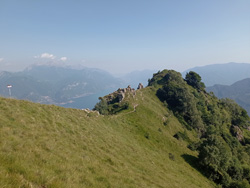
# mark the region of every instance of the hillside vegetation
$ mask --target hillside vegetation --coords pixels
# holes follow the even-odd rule
[[[209,92],[213,92],[215,96],[216,96],[219,98],[229,98],[234,100],[241,106],[245,109],[247,110],[248,114],[250,114],[250,97],[249,99],[250,91],[250,78],[248,78],[238,81],[231,85],[217,85],[219,84],[209,87],[208,87],[205,89]]]
[[[250,175],[250,168],[249,164],[250,158],[249,122],[249,118],[246,111],[233,101],[229,99],[219,99],[205,91],[205,86],[198,74],[192,71],[186,74],[185,79],[182,79],[180,73],[165,70],[154,75],[154,77],[149,81],[149,85],[155,86],[162,85],[157,91],[157,95],[161,101],[165,102],[169,109],[171,109],[180,122],[189,130],[195,130],[199,138],[198,142],[192,142],[188,147],[199,152],[198,159],[198,165],[202,173],[218,184],[222,185],[224,187],[249,187]],[[178,138],[182,138],[188,141],[189,139],[184,133],[175,136]]]
[[[61,108],[53,105],[42,105],[19,100],[0,98],[0,187],[149,187],[215,187],[220,184],[225,187],[247,187],[250,179],[249,156],[249,132],[247,131],[249,118],[244,110],[232,101],[220,100],[205,92],[201,78],[196,73],[190,72],[186,79],[182,79],[181,74],[174,71],[165,70],[157,73],[149,82],[149,87],[134,91],[127,91],[121,101],[116,101],[117,93],[101,98],[96,107],[105,116],[93,111]]]

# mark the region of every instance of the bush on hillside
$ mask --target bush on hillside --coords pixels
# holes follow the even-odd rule
[[[95,105],[94,110],[99,111],[99,113],[103,115],[107,115],[109,113],[108,110],[108,106],[107,102],[104,98],[100,97],[99,99],[100,101]]]
[[[161,101],[166,101],[166,104],[167,102],[169,108],[175,113],[175,115],[183,117],[184,121],[192,127],[199,130],[203,130],[204,128],[203,123],[200,116],[199,111],[197,110],[195,98],[191,90],[185,82],[181,76],[181,75],[176,72],[172,71],[168,71],[170,72],[163,77],[165,85],[157,90],[157,95]],[[161,83],[163,82],[157,81]],[[182,118],[177,118],[180,119]]]
[[[217,99],[214,95],[206,93],[205,86],[201,81],[201,77],[196,73],[191,71],[192,72],[187,73],[185,81],[178,72],[165,70],[156,74],[149,82],[149,85],[151,85],[158,89],[156,94],[166,107],[173,111],[180,123],[190,130],[195,129],[200,140],[193,143],[189,143],[189,148],[199,152],[198,158],[200,167],[207,176],[224,187],[248,187],[250,180],[250,148],[249,144],[250,142],[250,134],[244,134],[244,129],[249,128],[249,118],[246,111],[233,101],[228,99]],[[185,135],[180,132],[173,136],[188,142],[191,142]],[[230,130],[230,127],[235,127],[235,129]],[[244,183],[240,182],[244,179]]]
[[[190,72],[186,74],[185,80],[187,83],[189,85],[199,90],[203,90],[205,89],[205,85],[202,81],[201,83],[201,79],[200,75],[192,71],[190,71]]]
[[[129,108],[129,103],[125,101],[123,102],[117,102],[109,104],[108,103],[105,99],[105,98],[100,97],[99,99],[100,101],[95,105],[94,110],[99,111],[100,114],[104,115],[113,114],[117,113],[121,111]]]

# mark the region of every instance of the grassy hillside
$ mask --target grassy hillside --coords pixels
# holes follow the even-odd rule
[[[74,109],[67,109],[55,106],[35,104],[30,102],[10,99],[0,98],[0,187],[61,187],[156,187],[179,187],[215,187],[214,183],[202,175],[196,168],[197,152],[189,150],[185,141],[172,137],[178,132],[185,132],[193,141],[197,139],[195,131],[188,131],[163,104],[157,97],[155,87],[149,87],[141,90],[137,90],[136,95],[127,97],[130,107],[114,115],[98,115],[97,113]]]

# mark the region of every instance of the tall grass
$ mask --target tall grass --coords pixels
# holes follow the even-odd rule
[[[96,187],[172,187],[214,187],[213,183],[204,177],[181,156],[185,154],[195,157],[197,154],[187,149],[185,141],[179,141],[172,136],[184,129],[158,99],[150,87],[137,91],[137,96],[129,98],[130,104],[137,104],[136,110],[130,109],[121,112],[116,115],[104,116],[86,112],[82,110],[61,108],[56,106],[36,104],[24,101],[0,98],[0,187]],[[174,160],[169,158],[169,152],[174,156]],[[193,132],[188,132],[192,139]],[[168,123],[164,124],[167,119]]]

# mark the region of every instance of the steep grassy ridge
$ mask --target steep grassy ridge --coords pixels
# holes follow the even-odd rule
[[[187,143],[172,137],[179,131],[183,132],[184,128],[159,100],[155,95],[156,91],[150,87],[137,91],[134,97],[130,96],[129,100],[130,108],[115,115],[102,116],[92,112],[88,113],[82,110],[61,108],[61,107],[36,104],[24,101],[0,98],[0,187],[123,187],[202,187],[214,187],[215,185],[187,162],[196,160],[197,153],[186,148]],[[195,132],[186,131],[190,138],[195,140]]]

